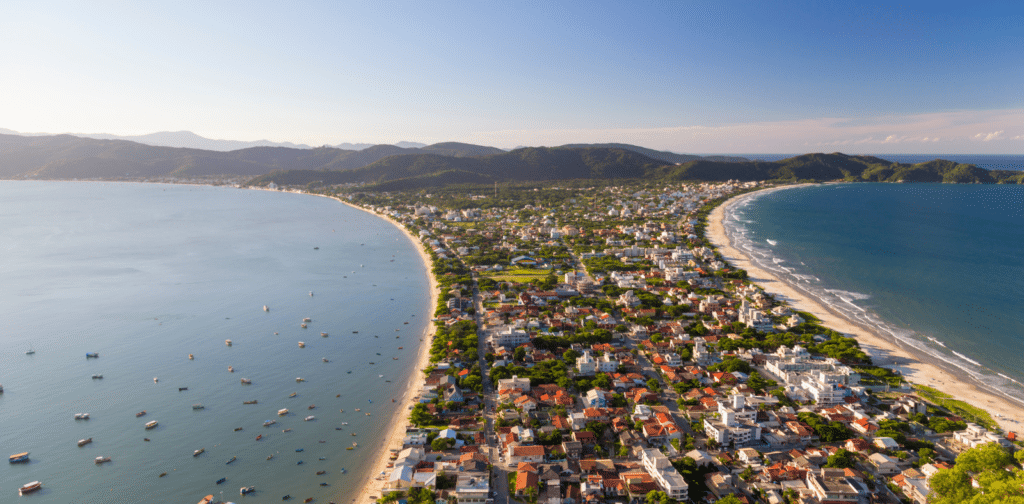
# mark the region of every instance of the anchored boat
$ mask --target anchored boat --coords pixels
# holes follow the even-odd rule
[[[29,452],[24,452],[22,453],[14,454],[9,457],[9,462],[13,464],[14,463],[21,463],[29,461]]]

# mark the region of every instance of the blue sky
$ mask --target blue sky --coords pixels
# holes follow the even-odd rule
[[[709,153],[1024,153],[1024,9],[1019,2],[561,2],[24,2],[7,0],[0,5],[0,43],[4,71],[0,75],[0,127],[26,132],[139,134],[188,129],[208,138],[289,141],[311,144],[463,141],[505,147],[617,141],[682,152]]]

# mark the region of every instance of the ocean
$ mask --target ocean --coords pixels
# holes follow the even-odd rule
[[[973,164],[979,167],[990,170],[1005,170],[1020,171],[1024,170],[1024,155],[990,155],[968,154],[870,154],[873,156],[890,161],[907,164],[916,164],[938,159],[943,159],[960,163]],[[801,154],[738,154],[738,156],[753,160],[776,161],[797,156]]]
[[[0,502],[14,501],[20,485],[36,480],[44,482],[33,503],[196,502],[207,493],[226,501],[238,501],[240,486],[256,486],[245,502],[279,502],[283,496],[348,502],[379,464],[366,458],[377,450],[392,417],[408,413],[398,410],[408,382],[417,378],[413,365],[433,308],[429,304],[428,277],[415,247],[400,231],[384,220],[323,197],[216,187],[86,182],[0,182],[0,385],[0,444],[8,454],[30,451],[30,463],[0,465]],[[112,458],[110,463],[95,465],[98,455]],[[92,443],[79,448],[75,441],[92,437]],[[89,420],[74,420],[75,413],[90,413]],[[157,420],[158,427],[146,431],[144,423]]]
[[[965,374],[1019,403],[1024,399],[1024,313],[1019,307],[1024,295],[1024,186],[1009,185],[898,184],[860,183],[820,185],[757,193],[743,197],[725,213],[725,228],[733,243],[762,268],[812,296],[849,319],[866,326],[958,374]]]

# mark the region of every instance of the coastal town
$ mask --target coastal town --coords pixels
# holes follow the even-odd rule
[[[509,194],[421,193],[336,193],[331,196],[390,219],[416,238],[429,256],[438,291],[435,328],[421,385],[413,391],[408,411],[394,419],[403,435],[370,469],[373,502],[533,504],[718,502],[779,503],[960,502],[949,495],[968,496],[993,479],[1020,478],[1021,442],[1016,433],[1004,428],[985,411],[927,386],[912,384],[897,370],[875,364],[854,338],[824,326],[820,319],[759,288],[742,269],[733,268],[707,236],[709,212],[733,195],[766,188],[766,184],[729,182],[686,185],[532,189]],[[942,496],[932,489],[940,481]]]

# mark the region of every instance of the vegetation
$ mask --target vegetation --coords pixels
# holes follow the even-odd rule
[[[933,492],[928,501],[937,504],[953,504],[1024,503],[1024,472],[1019,467],[1024,458],[1024,452],[1017,451],[1016,458],[997,444],[991,443],[964,452],[959,455],[953,468],[940,470],[929,480]],[[977,482],[978,488],[973,487],[972,482]]]
[[[982,409],[952,398],[951,396],[933,388],[921,385],[915,385],[915,388],[921,397],[948,410],[953,414],[962,418],[968,422],[976,423],[989,429],[997,430],[999,428],[997,423],[993,420],[988,412]]]

